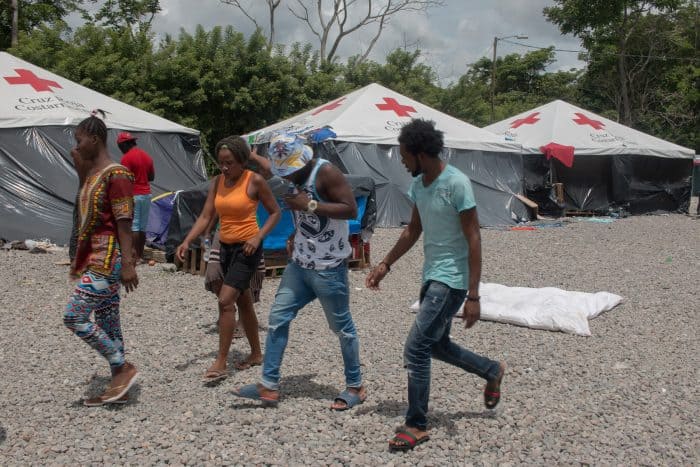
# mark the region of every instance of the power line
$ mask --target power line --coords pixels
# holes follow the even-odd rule
[[[686,57],[656,56],[638,55],[629,54],[607,53],[601,52],[593,54],[596,55],[612,56],[616,57],[623,56],[629,58],[648,58],[664,60],[674,60],[695,62],[700,61],[700,58]],[[560,49],[548,47],[541,47],[523,43],[502,39],[499,41],[534,49],[543,50],[549,49],[558,52],[565,52],[582,54],[586,54],[590,55],[590,52],[583,50]]]

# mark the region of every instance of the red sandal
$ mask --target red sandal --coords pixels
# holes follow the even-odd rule
[[[501,393],[500,390],[500,386],[504,376],[505,370],[505,365],[499,363],[500,368],[500,372],[499,376],[495,381],[495,390],[490,390],[488,389],[490,382],[488,382],[484,390],[484,402],[487,409],[492,410],[497,406],[500,400]]]
[[[394,437],[389,441],[389,451],[408,451],[413,449],[417,446],[426,442],[430,439],[429,435],[418,438],[405,428],[397,431]]]

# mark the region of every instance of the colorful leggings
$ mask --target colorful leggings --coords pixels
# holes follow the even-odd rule
[[[88,270],[83,275],[78,282],[64,313],[64,325],[107,359],[112,369],[122,366],[124,362],[124,349],[119,310],[120,300],[119,292],[121,263],[117,261],[112,275],[108,277],[102,276]],[[90,321],[90,315],[94,312],[95,322]]]

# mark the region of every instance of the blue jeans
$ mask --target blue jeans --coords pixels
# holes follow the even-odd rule
[[[347,264],[324,270],[314,270],[302,268],[294,262],[290,262],[284,272],[269,317],[269,327],[266,341],[261,384],[269,390],[279,390],[280,369],[288,338],[290,322],[296,317],[298,311],[317,297],[324,311],[330,329],[338,335],[345,368],[346,387],[359,388],[362,384],[359,353],[359,341],[349,308],[348,271]]]
[[[423,285],[420,295],[420,308],[406,341],[404,352],[404,364],[408,371],[408,406],[405,425],[423,430],[427,430],[427,415],[430,390],[431,368],[431,357],[455,366],[488,380],[497,379],[499,372],[499,363],[465,349],[450,340],[450,333],[453,316],[462,308],[467,291],[452,288],[440,282],[430,280]]]

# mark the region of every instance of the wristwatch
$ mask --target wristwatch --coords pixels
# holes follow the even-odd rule
[[[306,210],[307,212],[312,213],[317,209],[318,205],[318,201],[312,199],[308,202]]]

